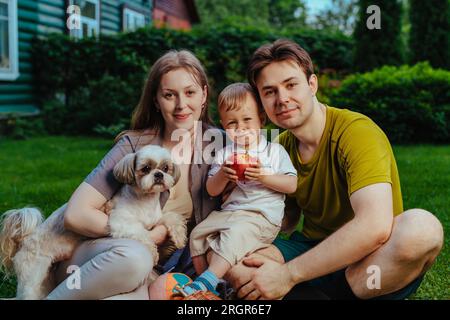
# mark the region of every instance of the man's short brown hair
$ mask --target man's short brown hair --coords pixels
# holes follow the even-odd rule
[[[271,63],[287,60],[292,60],[298,64],[306,75],[307,81],[314,72],[314,69],[312,61],[308,53],[298,44],[288,39],[277,39],[275,42],[261,46],[255,51],[250,60],[247,73],[248,80],[250,84],[254,89],[257,92],[256,80],[261,70]]]

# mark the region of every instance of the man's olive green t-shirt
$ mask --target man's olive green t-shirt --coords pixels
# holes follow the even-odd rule
[[[298,149],[298,141],[292,133],[286,130],[276,139],[287,150],[298,173],[298,184],[296,192],[288,196],[288,201],[296,203],[304,216],[303,228],[302,232],[308,238],[318,240],[324,239],[354,217],[354,213],[349,200],[352,193],[366,186],[377,183],[390,183],[392,187],[393,205],[393,214],[397,215],[403,212],[403,207],[399,177],[395,159],[389,140],[381,129],[368,117],[352,111],[326,106],[326,125],[318,147],[310,161],[306,163],[302,162]]]

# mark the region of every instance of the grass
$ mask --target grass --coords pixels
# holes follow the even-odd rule
[[[41,208],[47,215],[68,200],[71,194],[84,178],[95,166],[112,145],[111,140],[81,137],[41,137],[24,141],[0,140],[0,166],[1,170],[0,183],[0,212],[15,208],[31,205]],[[449,234],[450,222],[450,210],[448,206],[450,193],[450,146],[425,146],[398,146],[394,147],[400,174],[405,209],[418,207],[426,209],[434,213],[444,225],[445,234]],[[450,255],[448,238],[446,238],[444,248],[431,270],[427,273],[421,286],[412,299],[450,299],[449,262]],[[4,280],[0,273],[0,298],[11,297],[15,295],[15,279]]]

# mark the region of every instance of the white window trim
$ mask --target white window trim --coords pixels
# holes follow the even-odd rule
[[[142,13],[131,8],[127,7],[123,7],[122,14],[122,31],[133,31],[146,25],[145,20],[145,14]],[[144,24],[134,29],[128,29],[127,26],[127,14],[129,14],[132,16],[139,16],[143,18]]]
[[[96,33],[95,35],[98,37],[100,33],[100,0],[86,0],[84,1],[90,2],[94,4],[96,8],[96,18],[94,19],[82,16],[81,14],[80,19],[80,29],[74,29],[70,31],[70,35],[75,38],[82,39],[83,37],[83,23],[87,24],[89,27],[95,29]],[[71,0],[70,0],[68,5],[73,5],[75,1]]]
[[[10,69],[4,69],[0,68],[0,80],[5,80],[14,81],[20,76],[19,69],[18,42],[18,33],[17,10],[17,0],[7,0],[8,6],[8,21],[9,51]]]

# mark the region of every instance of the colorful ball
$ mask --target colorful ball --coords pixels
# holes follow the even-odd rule
[[[186,275],[182,273],[167,273],[160,276],[153,282],[149,286],[149,296],[151,300],[169,300],[173,299],[175,295],[178,295],[178,291],[176,289],[176,285],[183,287],[187,284],[192,282],[192,279]]]

